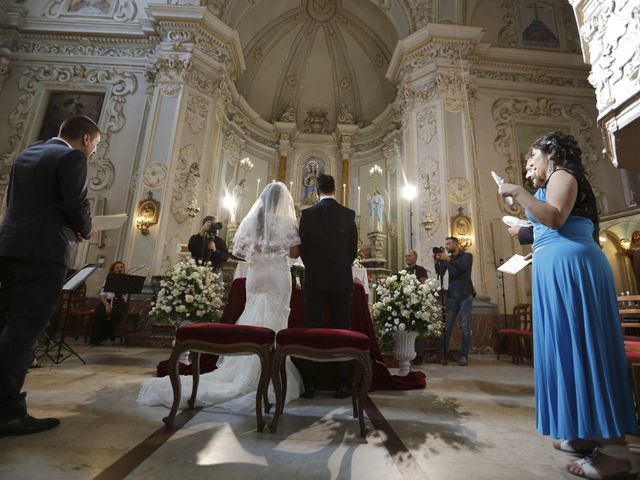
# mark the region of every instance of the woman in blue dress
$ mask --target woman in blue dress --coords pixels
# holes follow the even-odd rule
[[[586,457],[566,465],[573,475],[596,479],[623,478],[636,470],[629,457],[624,439],[626,433],[637,433],[637,427],[619,317],[612,271],[598,243],[598,216],[594,194],[584,172],[580,150],[573,136],[555,132],[543,136],[534,143],[531,150],[532,175],[544,184],[533,196],[521,186],[505,183],[499,188],[502,196],[511,196],[522,205],[534,226],[533,263],[533,299],[534,371],[537,431],[560,440],[554,442],[554,448]]]

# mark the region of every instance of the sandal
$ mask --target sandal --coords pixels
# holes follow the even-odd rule
[[[567,470],[574,475],[592,480],[629,480],[636,479],[638,471],[633,471],[631,463],[628,460],[610,456],[602,453],[597,447],[591,454],[567,465]],[[612,460],[616,460],[620,465],[617,469],[612,468],[610,472],[606,474],[602,474],[594,467],[594,461],[599,455],[601,460],[606,457]],[[569,469],[576,466],[580,468],[581,472],[574,472]]]
[[[555,440],[552,444],[555,449],[574,455],[581,456],[585,456],[591,454],[595,448],[596,448],[600,445],[597,442],[593,442],[594,446],[590,448],[586,447],[581,448],[573,446],[572,443],[577,443],[567,440]]]

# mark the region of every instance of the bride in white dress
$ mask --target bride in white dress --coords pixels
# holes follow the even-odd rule
[[[249,263],[246,281],[246,298],[245,309],[236,324],[268,327],[276,331],[287,327],[291,292],[291,279],[287,256],[298,258],[300,239],[297,231],[294,205],[291,195],[282,182],[268,184],[239,226],[234,238],[233,254],[247,259]],[[250,411],[255,409],[255,397],[260,374],[260,362],[257,355],[219,357],[216,370],[200,376],[196,406],[207,406],[214,405],[235,410]],[[144,379],[136,404],[148,406],[163,405],[171,408],[173,400],[173,391],[168,377]],[[302,385],[300,373],[287,358],[287,402],[300,396]],[[192,376],[181,376],[182,392],[181,407],[185,406],[191,392]],[[273,400],[273,393],[270,387],[269,397]]]

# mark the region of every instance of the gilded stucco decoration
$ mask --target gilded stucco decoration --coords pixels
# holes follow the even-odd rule
[[[515,130],[517,121],[524,121],[530,124],[552,124],[569,120],[576,130],[571,132],[575,137],[583,152],[582,159],[588,179],[593,180],[589,165],[596,162],[599,158],[593,136],[594,120],[581,104],[569,104],[545,98],[538,98],[524,97],[522,98],[501,98],[495,101],[492,107],[492,116],[495,123],[496,135],[493,142],[496,152],[505,159],[506,167],[502,176],[508,181],[517,183],[521,173],[516,147],[517,143]],[[499,204],[504,211],[513,214],[522,214],[522,209],[516,201],[512,207],[501,200]],[[606,204],[606,200],[592,180],[592,187],[600,205]]]
[[[124,22],[133,20],[136,17],[138,8],[135,0],[117,0],[116,5],[111,14],[111,18],[119,22]],[[82,15],[82,11],[77,13],[68,11],[68,0],[50,0],[47,4],[43,16],[50,18],[58,18],[62,16],[71,16]]]
[[[448,195],[451,200],[456,203],[465,203],[470,199],[471,195],[471,185],[469,181],[465,178],[461,177],[451,177],[448,181]]]
[[[176,170],[170,210],[174,218],[180,225],[191,218],[190,209],[197,208],[197,199],[199,187],[200,171],[199,167],[201,156],[194,145],[188,144],[180,149],[178,162],[178,166]]]
[[[143,174],[143,180],[146,187],[153,188],[158,188],[163,185],[166,181],[168,173],[167,166],[161,163],[157,162],[152,162],[145,167]]]
[[[188,98],[185,115],[186,121],[190,128],[193,134],[197,135],[205,128],[208,115],[208,102],[202,97],[197,95],[193,95]]]
[[[19,92],[16,106],[9,116],[8,123],[15,131],[9,138],[10,148],[0,158],[2,169],[1,183],[6,183],[8,170],[14,158],[24,146],[23,144],[28,114],[35,107],[33,102],[36,95],[48,90],[105,91],[105,99],[99,123],[102,137],[96,153],[88,163],[96,172],[89,179],[89,187],[96,191],[110,188],[115,178],[115,167],[108,155],[112,135],[122,130],[127,122],[123,112],[127,97],[137,91],[137,80],[134,74],[113,69],[86,68],[80,64],[75,66],[47,66],[31,67],[25,70],[19,81]],[[32,124],[29,128],[35,128]]]

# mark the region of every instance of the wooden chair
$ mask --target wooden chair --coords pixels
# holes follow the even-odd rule
[[[192,393],[188,403],[188,408],[193,409],[196,401],[200,372],[200,352],[221,355],[258,355],[261,363],[261,372],[256,395],[256,411],[257,429],[260,433],[265,427],[262,411],[262,406],[264,402],[265,412],[269,410],[267,391],[269,383],[271,360],[275,336],[275,332],[268,328],[255,326],[215,323],[195,323],[180,327],[176,332],[176,341],[169,360],[168,370],[174,397],[170,414],[162,420],[168,427],[172,425],[181,401],[181,383],[179,373],[179,355],[186,351],[191,351],[193,383]]]
[[[617,297],[619,313],[622,327],[624,333],[624,329],[631,328],[640,328],[640,295],[625,295]]]
[[[496,336],[495,351],[499,360],[503,344],[512,358],[512,362],[516,364],[520,363],[526,358],[533,360],[532,319],[532,308],[531,304],[519,304],[514,307],[511,323],[508,327],[496,330]]]
[[[348,330],[324,328],[288,328],[279,331],[276,336],[276,348],[273,358],[271,375],[276,396],[276,407],[270,428],[272,433],[276,432],[279,417],[283,412],[287,386],[286,371],[286,357],[290,355],[300,358],[321,362],[354,361],[355,365],[352,387],[352,395],[353,417],[359,419],[360,437],[366,437],[363,408],[372,380],[372,370],[369,337],[363,333]]]

